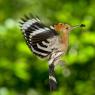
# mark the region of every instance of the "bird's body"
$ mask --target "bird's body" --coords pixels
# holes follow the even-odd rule
[[[49,67],[49,77],[51,89],[55,89],[56,87],[56,81],[54,73],[54,66],[59,62],[60,56],[65,54],[68,48],[69,32],[69,31],[73,29],[72,28],[70,25],[66,24],[59,23],[53,26],[48,27],[43,24],[38,18],[28,17],[27,16],[23,19],[22,19],[20,23],[21,23],[21,29],[24,35],[26,41],[29,47],[32,51],[33,53],[42,58],[46,58],[48,59]]]
[[[65,53],[67,49],[68,45],[68,41],[66,40],[68,36],[67,32],[65,35],[65,33],[60,37],[59,35],[55,30],[53,26],[49,27],[49,28],[42,24],[36,17],[36,19],[32,18],[34,19],[29,20],[31,19],[28,20],[27,18],[25,21],[23,21],[21,25],[22,25],[21,28],[24,34],[24,36],[26,40],[28,45],[33,52],[40,57],[48,57],[50,56],[52,52],[54,52],[58,51],[63,52]]]

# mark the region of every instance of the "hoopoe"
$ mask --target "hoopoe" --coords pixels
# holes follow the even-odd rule
[[[32,51],[33,53],[42,58],[47,58],[49,67],[49,78],[50,90],[55,90],[57,86],[57,82],[55,76],[54,68],[57,63],[61,64],[60,63],[60,56],[64,55],[66,52],[68,48],[69,34],[70,31],[77,27],[83,27],[86,25],[82,24],[74,26],[70,26],[69,24],[59,23],[55,25],[48,27],[43,24],[40,20],[39,18],[35,17],[35,18],[32,16],[25,16],[25,17],[21,19],[20,24],[21,29],[23,33],[27,44]]]

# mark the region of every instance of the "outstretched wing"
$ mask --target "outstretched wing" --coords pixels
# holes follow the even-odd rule
[[[46,26],[37,18],[29,17],[25,16],[21,21],[20,23],[21,29],[24,35],[26,41],[28,45],[35,54],[41,57],[45,57],[49,55],[51,52],[50,48],[48,46],[50,42],[46,39],[51,39],[52,37],[57,35],[56,31],[52,28],[50,26],[50,28]]]

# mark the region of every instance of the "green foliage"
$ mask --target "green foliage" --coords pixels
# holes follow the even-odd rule
[[[95,26],[94,28],[95,21],[95,11],[94,13],[95,5],[95,1],[93,0],[76,0],[67,0],[35,0],[31,0],[33,1],[25,0],[0,0],[0,95],[95,95]],[[66,70],[62,68],[59,65],[56,69],[56,76],[58,80],[58,90],[52,93],[49,92],[48,79],[48,65],[46,60],[41,60],[31,53],[24,40],[21,32],[19,28],[18,21],[24,14],[29,14],[27,13],[32,13],[33,15],[37,15],[41,18],[43,22],[49,25],[49,24],[53,24],[59,22],[66,22],[72,25],[83,23],[87,26],[83,29],[77,29],[71,32],[70,35],[70,42],[68,53],[64,56],[61,58],[66,61],[67,65],[68,66]]]

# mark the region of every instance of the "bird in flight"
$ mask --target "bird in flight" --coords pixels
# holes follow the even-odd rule
[[[35,55],[38,55],[36,56],[43,58],[41,59],[47,58],[49,67],[49,80],[50,90],[55,90],[57,87],[57,81],[55,77],[55,74],[54,69],[56,65],[56,64],[60,64],[60,56],[64,55],[66,52],[68,48],[69,34],[72,30],[78,27],[83,27],[86,25],[82,24],[74,26],[70,26],[69,24],[59,23],[52,26],[49,26],[49,27],[43,24],[38,17],[34,17],[30,15],[28,16],[23,16],[25,17],[21,19],[20,24],[21,30],[24,36],[26,42],[28,46]]]

